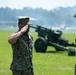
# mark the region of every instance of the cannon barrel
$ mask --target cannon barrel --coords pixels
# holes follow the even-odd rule
[[[37,29],[37,26],[31,25],[29,26],[32,28]]]
[[[40,28],[42,30],[49,30],[53,31],[53,30],[39,25],[35,25],[33,24],[31,25],[30,26],[30,27],[36,29]]]
[[[35,29],[36,32],[44,34],[45,32],[46,34],[44,35],[48,34],[48,35],[52,33],[57,32],[55,31],[53,30],[39,25],[37,25],[33,24],[29,26],[34,29]],[[56,31],[58,32],[60,31]]]

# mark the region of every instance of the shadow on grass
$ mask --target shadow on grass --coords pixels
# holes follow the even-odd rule
[[[58,53],[58,51],[46,51],[46,53]]]
[[[50,50],[46,51],[46,53],[50,53],[55,54],[67,55],[67,52],[65,51],[57,51],[53,50]]]

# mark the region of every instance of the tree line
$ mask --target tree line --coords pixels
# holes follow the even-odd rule
[[[22,9],[12,9],[7,7],[5,8],[0,8],[0,22],[3,21],[13,21],[17,22],[18,20],[18,16],[29,16],[37,19],[36,23],[39,24],[47,26],[45,25],[52,25],[50,26],[54,25],[53,26],[64,24],[67,26],[74,26],[76,23],[76,19],[72,16],[74,16],[75,13],[76,15],[76,6],[72,6],[74,7],[58,7],[52,10],[47,10],[40,8],[38,8],[34,9],[29,7],[25,7]]]

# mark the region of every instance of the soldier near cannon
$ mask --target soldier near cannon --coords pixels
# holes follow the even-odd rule
[[[29,31],[30,25],[29,18],[28,17],[26,18],[19,18],[18,21],[18,25],[19,29],[18,32],[11,34],[8,38],[8,42],[11,44],[13,52],[13,58],[10,69],[12,70],[12,75],[34,75],[33,71],[32,56],[32,47],[33,49],[32,44],[33,40],[31,34],[30,36]]]

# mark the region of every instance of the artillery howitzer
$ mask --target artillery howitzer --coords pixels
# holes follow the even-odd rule
[[[74,43],[69,43],[68,40],[65,39],[60,36],[63,34],[62,31],[49,29],[38,25],[34,26],[35,25],[31,25],[30,27],[35,29],[36,30],[34,31],[38,33],[38,37],[35,42],[34,45],[36,52],[46,52],[47,48],[47,46],[53,46],[56,50],[57,51],[66,51],[64,50],[68,51],[68,55],[76,55],[76,53],[74,49],[70,48],[69,48],[66,46],[76,47],[76,44]]]

